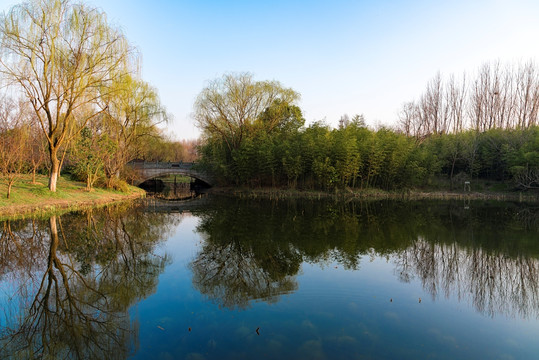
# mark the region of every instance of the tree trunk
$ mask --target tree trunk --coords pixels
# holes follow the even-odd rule
[[[57,247],[58,239],[57,221],[57,217],[55,215],[50,217],[49,221],[51,236],[51,243],[55,244],[54,248],[56,248]]]
[[[13,181],[8,181],[7,197],[7,199],[10,199],[11,191],[13,183]]]
[[[50,248],[48,261],[48,265],[49,283],[54,276],[54,268],[53,264],[57,258],[56,254],[59,243],[59,239],[57,225],[57,219],[56,215],[50,217],[49,222],[50,232],[51,234],[50,239],[51,243]]]
[[[57,157],[57,149],[51,148],[48,150],[50,151],[51,169],[49,181],[49,190],[53,192],[56,192],[56,188],[59,171],[59,167],[60,163]]]

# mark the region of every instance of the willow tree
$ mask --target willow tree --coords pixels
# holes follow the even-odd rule
[[[137,147],[144,138],[159,136],[157,125],[166,122],[168,118],[165,109],[161,104],[157,91],[147,83],[133,76],[125,76],[113,82],[114,91],[108,96],[103,96],[102,100],[107,111],[103,118],[104,122],[103,127],[116,146],[116,150],[106,156],[104,165],[107,178],[107,185],[110,187],[113,180],[128,161],[137,156]]]
[[[1,51],[0,62],[1,73],[10,84],[17,86],[23,97],[29,101],[36,115],[39,125],[47,139],[51,166],[49,189],[55,192],[59,169],[58,152],[61,146],[75,136],[93,119],[106,110],[99,100],[102,95],[110,90],[109,84],[114,78],[123,76],[131,53],[127,40],[121,32],[108,24],[104,13],[83,4],[75,4],[68,0],[31,0],[13,7],[0,18]]]
[[[276,102],[284,104],[291,105],[299,99],[299,94],[290,88],[284,88],[278,81],[254,81],[252,74],[246,73],[227,74],[220,78],[213,81],[201,92],[196,101],[194,117],[197,124],[207,138],[223,141],[226,145],[229,151],[237,150],[255,122],[264,111]],[[279,125],[271,124],[272,128]]]

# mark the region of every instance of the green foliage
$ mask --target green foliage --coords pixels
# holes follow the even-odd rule
[[[503,157],[514,182],[515,186],[521,189],[528,189],[539,188],[539,128],[535,127],[527,131],[521,131],[525,134],[520,134],[514,138],[522,141],[514,141],[510,144],[504,144],[503,149]]]
[[[218,138],[209,138],[201,148],[202,161],[208,171],[212,172],[221,184],[316,189],[328,191],[338,188],[376,188],[386,190],[399,190],[432,185],[437,177],[448,177],[449,190],[462,189],[462,181],[470,179],[499,180],[508,181],[522,189],[539,187],[539,130],[535,127],[519,130],[506,130],[494,129],[481,133],[472,130],[455,134],[433,134],[420,141],[413,137],[384,128],[375,131],[364,126],[363,117],[356,117],[351,121],[343,121],[339,129],[333,129],[319,121],[305,128],[301,126],[304,121],[299,108],[276,101],[263,112],[237,148],[230,151],[225,141]]]
[[[258,129],[262,129],[268,132],[296,127],[301,113],[297,107],[291,106],[293,102],[299,99],[299,94],[289,88],[284,88],[278,81],[255,81],[250,73],[241,73],[239,74],[226,74],[222,77],[211,82],[200,94],[195,103],[194,117],[198,126],[203,132],[204,136],[211,141],[219,141],[225,144],[230,152],[239,149],[245,139]]]
[[[298,106],[292,105],[288,102],[279,98],[274,100],[272,104],[265,109],[259,116],[255,122],[255,126],[268,133],[275,131],[287,134],[295,133],[305,124],[305,119],[303,118],[301,110]]]
[[[105,177],[102,177],[96,181],[96,186],[122,192],[123,193],[128,193],[130,192],[130,188],[128,183],[127,182],[116,177],[111,177],[113,178],[109,179],[108,183],[105,182]]]
[[[75,161],[74,170],[74,175],[80,180],[85,180],[87,185],[87,190],[91,190],[98,178],[103,175],[104,154],[109,154],[114,152],[116,148],[116,143],[109,138],[107,134],[96,134],[86,127],[81,130],[80,136],[72,150],[72,156]]]

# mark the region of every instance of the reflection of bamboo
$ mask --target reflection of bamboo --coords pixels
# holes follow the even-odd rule
[[[516,213],[515,218],[521,223],[525,225],[526,229],[539,229],[539,211],[536,209],[531,210],[530,208],[522,208]]]

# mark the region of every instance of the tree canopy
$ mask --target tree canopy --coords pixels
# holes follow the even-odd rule
[[[208,86],[202,90],[195,103],[194,119],[206,138],[218,139],[224,142],[230,151],[238,149],[260,115],[273,104],[292,104],[300,98],[299,94],[290,88],[286,88],[276,81],[255,81],[252,74],[246,73],[227,74],[220,78],[210,82]],[[279,125],[273,121],[278,118],[266,116],[268,126],[272,128]]]

